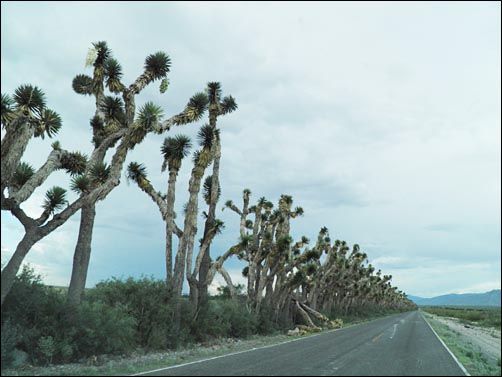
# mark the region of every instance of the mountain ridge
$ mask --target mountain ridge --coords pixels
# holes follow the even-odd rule
[[[430,298],[425,298],[411,295],[407,295],[407,297],[419,306],[438,306],[442,305],[463,306],[501,306],[501,289],[495,289],[490,291],[483,293],[448,294],[437,296]]]

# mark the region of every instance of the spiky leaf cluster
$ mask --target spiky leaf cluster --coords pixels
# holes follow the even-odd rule
[[[84,74],[79,74],[73,79],[72,83],[72,87],[74,91],[78,94],[85,95],[92,95],[93,93],[93,86],[94,86],[92,78]]]
[[[18,166],[12,178],[11,185],[16,188],[20,188],[32,177],[35,172],[34,168],[29,164],[24,162],[21,162]]]
[[[226,96],[222,101],[220,104],[220,108],[219,115],[225,115],[230,113],[234,111],[238,108],[238,106],[235,100],[232,96]]]
[[[219,136],[219,130],[214,128],[209,125],[206,124],[200,128],[198,132],[197,137],[199,143],[203,148],[208,150],[211,149],[214,142],[215,138]]]
[[[207,109],[208,105],[208,98],[206,94],[202,93],[197,93],[191,97],[188,103],[182,113],[177,116],[173,122],[177,125],[183,125],[200,120]]]
[[[161,147],[161,152],[164,158],[162,166],[162,171],[165,171],[166,167],[169,166],[169,169],[179,170],[181,167],[181,163],[183,158],[187,157],[192,146],[190,138],[184,135],[178,135],[166,138],[163,143]]]
[[[14,95],[14,100],[16,104],[18,109],[28,114],[39,114],[46,108],[46,104],[45,95],[39,88],[31,85],[22,85],[16,89]]]
[[[62,126],[62,120],[59,114],[52,110],[48,109],[44,109],[41,113],[39,118],[37,122],[35,122],[36,128],[35,126],[35,131],[34,136],[44,138],[45,134],[50,138],[57,134]]]
[[[209,98],[210,103],[214,103],[219,102],[221,95],[222,91],[220,82],[208,82],[206,91]]]
[[[101,41],[97,42],[93,43],[94,48],[97,52],[97,54],[96,58],[94,62],[94,67],[99,67],[103,66],[106,60],[110,57],[111,57],[111,50],[108,46],[106,42],[107,41]]]
[[[47,191],[45,199],[43,206],[44,210],[50,214],[54,214],[57,211],[63,208],[66,203],[67,205],[66,194],[66,190],[58,186],[55,186]]]
[[[108,89],[113,93],[119,93],[123,91],[126,87],[121,83],[122,73],[122,67],[116,59],[110,57],[106,60],[104,64],[104,68],[105,82]]]
[[[143,127],[147,130],[151,130],[155,126],[163,119],[164,113],[161,107],[151,102],[147,102],[140,108],[138,117],[138,121],[141,125]]]
[[[51,146],[53,149],[54,150],[61,151],[62,147],[61,148],[61,143],[58,141],[54,141],[51,145]]]
[[[125,116],[124,109],[124,105],[122,99],[118,97],[105,96],[100,106],[101,111],[105,114],[105,120],[108,126],[111,125],[115,125],[120,126],[124,122]]]
[[[1,121],[2,127],[6,127],[7,124],[12,120],[14,111],[14,102],[12,98],[7,94],[1,94]]]
[[[131,162],[128,166],[126,176],[128,181],[132,181],[136,183],[143,191],[150,185],[150,181],[147,178],[147,172],[146,168],[143,164],[135,162]]]
[[[110,174],[111,168],[110,166],[109,166],[105,163],[101,161],[97,161],[90,169],[89,175],[91,180],[94,184],[103,184],[108,178]]]
[[[152,81],[159,79],[164,78],[170,70],[171,61],[169,57],[166,53],[162,52],[158,52],[148,56],[145,60],[145,73],[149,74],[152,78]]]
[[[86,169],[88,159],[86,155],[79,152],[71,152],[69,153],[65,153],[61,158],[61,168],[65,169],[72,177],[76,175],[80,175],[84,173]]]
[[[203,186],[203,196],[205,201],[209,206],[210,202],[212,188],[212,184],[213,180],[212,179],[212,175],[208,175],[205,180]],[[218,201],[220,197],[221,193],[221,187],[219,184],[218,187],[216,201]]]
[[[81,195],[89,192],[90,190],[91,182],[89,178],[85,175],[80,175],[72,178],[70,184],[70,188],[75,192]]]

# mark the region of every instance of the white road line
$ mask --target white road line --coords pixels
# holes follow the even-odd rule
[[[254,351],[257,350],[269,348],[307,339],[336,331],[340,331],[346,329],[360,325],[366,324],[380,319],[386,318],[388,317],[382,317],[369,321],[353,325],[339,329],[335,329],[308,336],[295,339],[285,342],[275,344],[247,350],[232,353],[201,360],[186,363],[163,368],[137,373],[130,376],[138,376],[156,372],[166,370],[173,369],[195,364],[213,360],[231,356]]]
[[[302,340],[329,333],[336,331],[341,330],[352,327],[353,326],[348,327],[339,329],[335,329],[324,332],[321,333],[299,338],[284,342],[252,349],[241,351],[214,357],[195,361],[163,368],[152,370],[131,375],[132,376],[137,376],[155,372],[166,370],[173,369],[190,365],[204,362],[222,358],[240,354],[254,351],[256,350],[269,348]]]
[[[457,358],[447,346],[444,342],[439,336],[428,322],[421,312],[419,312],[422,317],[427,324],[428,325],[439,340],[441,343],[446,349],[450,354],[461,369],[465,374],[467,376],[471,376],[466,369],[460,362]]]
[[[393,339],[394,335],[395,336],[397,329],[397,325],[398,327],[397,323],[395,324],[394,325],[393,332],[391,336],[390,335],[390,339]]]

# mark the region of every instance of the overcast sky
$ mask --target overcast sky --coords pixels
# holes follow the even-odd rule
[[[238,239],[238,219],[234,213],[219,210],[226,199],[240,204],[242,188],[251,188],[254,200],[264,195],[275,203],[282,193],[294,196],[294,204],[304,207],[305,215],[292,221],[292,232],[295,238],[305,235],[313,239],[322,226],[328,226],[332,238],[360,244],[374,266],[393,276],[393,284],[409,294],[427,297],[448,293],[481,292],[500,288],[501,236],[501,7],[499,2],[420,3],[269,3],[200,3],[126,2],[93,3],[1,2],[1,92],[11,94],[20,84],[31,83],[45,90],[48,106],[62,115],[64,125],[57,137],[65,149],[92,152],[89,118],[94,114],[93,99],[75,94],[70,84],[77,73],[93,73],[84,63],[92,42],[106,40],[123,67],[125,83],[129,84],[141,73],[146,55],[163,50],[171,56],[170,89],[161,95],[155,82],[137,98],[137,106],[151,100],[163,107],[168,117],[181,110],[191,95],[204,89],[207,81],[220,81],[225,95],[233,94],[240,108],[220,120],[222,144],[221,178],[222,200],[217,213],[227,226],[211,249],[213,258],[227,250]],[[126,178],[98,207],[87,286],[108,278],[147,275],[164,278],[164,224],[154,203]],[[68,285],[79,220],[78,214],[58,230],[34,246],[26,260],[51,284]],[[168,174],[161,174],[160,146],[166,135],[150,135],[126,159],[145,163],[154,187],[166,190]],[[22,236],[22,228],[12,215],[2,212],[1,238],[2,263],[6,263]],[[68,187],[69,178],[59,171],[23,207],[31,216],[39,215],[46,188],[56,184]],[[31,141],[24,159],[39,168],[50,151],[51,139]],[[177,184],[177,212],[186,203],[190,164],[186,161]],[[243,263],[232,258],[225,266],[238,283]],[[170,131],[195,136],[203,121]]]

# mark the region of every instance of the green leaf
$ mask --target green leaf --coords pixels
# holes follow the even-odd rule
[[[58,186],[55,186],[48,190],[46,194],[46,198],[43,206],[44,210],[52,214],[56,211],[62,209],[67,202],[66,197],[66,190]]]
[[[78,175],[80,176],[73,177],[70,184],[70,188],[77,193],[80,194],[88,193],[90,188],[90,183],[91,185],[90,179],[85,175]]]
[[[18,107],[24,111],[26,110],[32,113],[34,112],[41,113],[45,109],[46,105],[45,94],[37,87],[30,85],[22,85],[15,90],[14,99]]]
[[[21,188],[33,175],[35,172],[34,168],[29,164],[24,162],[21,162],[16,169],[16,170],[12,178],[12,183],[13,187],[17,188]]]
[[[45,134],[50,138],[56,135],[59,131],[62,126],[62,121],[60,115],[54,111],[49,109],[44,109],[40,115],[40,119],[38,120],[37,127],[35,130],[34,136],[44,138]]]
[[[85,95],[91,95],[93,92],[93,82],[92,78],[84,74],[79,74],[73,79],[72,86],[73,90],[78,94]]]
[[[158,52],[148,56],[145,60],[145,71],[153,77],[153,80],[164,78],[170,70],[171,61],[169,57],[166,53],[162,52]]]

